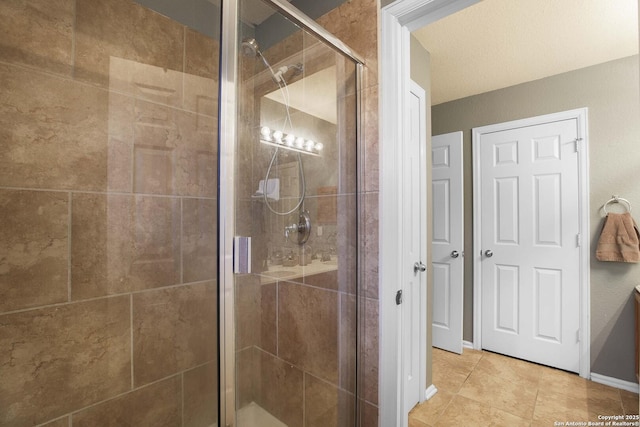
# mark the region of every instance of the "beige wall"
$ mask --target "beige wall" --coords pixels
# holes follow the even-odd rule
[[[411,79],[424,89],[426,93],[426,106],[431,105],[431,98],[430,55],[413,35],[411,37],[410,54],[411,68],[410,73]],[[431,111],[429,107],[426,110],[426,134],[427,138],[425,142],[427,149],[427,165],[431,165]],[[432,352],[432,335],[431,331],[432,315],[432,310],[427,310],[427,323],[426,327],[427,333],[427,360],[430,361]],[[430,196],[427,200],[427,235],[429,239],[432,234],[432,200]],[[433,285],[432,274],[427,274],[427,303],[431,302],[433,291]],[[431,363],[427,363],[426,385],[432,385],[432,370]],[[428,167],[426,187],[431,194],[431,176],[430,169]],[[428,251],[425,262],[428,267],[428,271],[430,271],[431,261],[431,251]]]
[[[464,131],[465,211],[465,251],[470,254],[472,241],[471,128],[588,106],[590,174],[590,221],[592,250],[596,241],[602,221],[601,206],[615,193],[630,200],[636,210],[640,207],[640,186],[637,181],[640,156],[638,145],[640,134],[640,117],[638,55],[504,89],[438,105],[432,108],[433,135],[460,130]],[[591,276],[591,352],[592,372],[632,382],[636,381],[634,371],[633,309],[632,300],[634,286],[640,283],[640,266],[633,264],[607,263],[596,261],[592,254],[590,270]],[[472,268],[465,262],[465,340],[472,340]]]

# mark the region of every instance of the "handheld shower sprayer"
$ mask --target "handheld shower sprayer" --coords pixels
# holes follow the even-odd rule
[[[304,71],[303,64],[299,63],[297,64],[281,66],[278,70],[274,70],[262,53],[257,42],[254,38],[244,38],[241,43],[241,48],[242,54],[248,57],[260,57],[262,61],[270,72],[273,80],[277,85],[283,97],[287,117],[285,123],[286,128],[287,121],[291,126],[291,116],[289,110],[289,93],[285,74],[292,70],[292,76],[300,74]],[[302,208],[305,199],[306,187],[304,170],[300,153],[297,153],[297,160],[300,176],[300,196],[295,206],[290,210],[283,212],[275,210],[271,205],[267,197],[267,192],[263,192],[263,200],[268,209],[273,213],[279,216],[286,216]],[[275,149],[266,172],[264,182],[269,182],[271,171],[278,155],[278,148]],[[301,238],[304,234],[305,228],[298,225],[298,243],[303,245],[308,237],[308,231],[306,238]],[[294,227],[291,227],[287,234],[292,231]]]
[[[303,65],[300,63],[293,65],[286,65],[279,68],[273,75],[273,80],[277,83],[283,83],[283,77],[289,70],[293,70],[292,76],[298,75],[303,72]]]

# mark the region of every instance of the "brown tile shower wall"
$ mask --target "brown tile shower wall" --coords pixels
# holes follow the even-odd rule
[[[361,183],[359,231],[360,269],[362,276],[359,302],[361,325],[360,325],[358,393],[361,427],[374,427],[378,425],[378,404],[379,321],[378,287],[380,286],[378,276],[379,255],[378,222],[379,179],[378,116],[378,66],[379,0],[351,0],[317,20],[320,24],[363,56],[366,62],[361,95],[362,102],[361,147]]]
[[[0,89],[0,425],[27,426],[43,423],[50,427],[72,426],[209,426],[217,419],[217,293],[216,274],[217,42],[128,0],[32,0],[1,2]]]

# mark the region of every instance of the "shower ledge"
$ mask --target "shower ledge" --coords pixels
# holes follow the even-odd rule
[[[263,284],[272,283],[276,281],[296,279],[304,276],[308,276],[338,270],[338,265],[337,258],[332,256],[332,259],[328,261],[323,261],[315,260],[305,266],[298,265],[294,266],[270,265],[267,270],[257,274],[261,275],[261,283]]]

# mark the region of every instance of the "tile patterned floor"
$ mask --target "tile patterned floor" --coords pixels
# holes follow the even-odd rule
[[[638,415],[638,394],[602,385],[562,371],[488,352],[465,349],[462,356],[433,348],[433,381],[438,391],[434,397],[413,409],[409,418],[409,427],[467,426],[471,427],[494,426],[521,426],[538,427],[557,426],[569,422],[597,422],[599,415]]]

